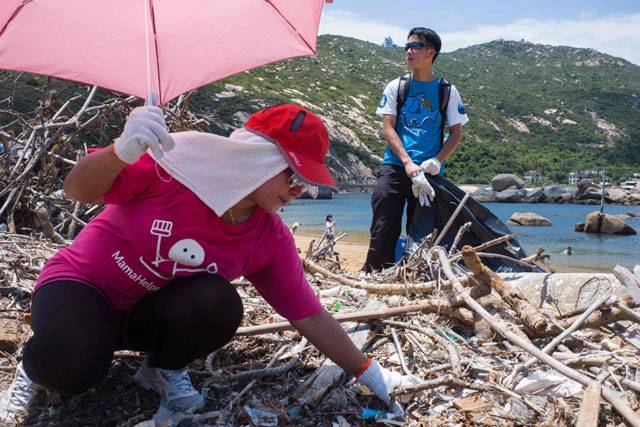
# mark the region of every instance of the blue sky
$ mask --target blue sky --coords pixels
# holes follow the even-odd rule
[[[386,35],[391,35],[397,44],[404,42],[409,28],[416,26],[427,26],[438,32],[443,40],[443,51],[448,51],[501,38],[512,40],[524,39],[536,43],[592,48],[602,52],[624,58],[640,66],[640,0],[615,0],[603,1],[585,0],[491,1],[452,0],[437,2],[421,0],[334,0],[332,4],[325,4],[319,33],[346,35],[380,44]]]

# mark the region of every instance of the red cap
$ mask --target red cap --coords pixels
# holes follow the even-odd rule
[[[283,104],[261,110],[251,115],[245,124],[246,129],[263,137],[276,144],[285,157],[292,170],[306,182],[311,185],[328,187],[337,192],[337,186],[324,161],[330,145],[327,130],[319,116],[300,106],[292,104]]]

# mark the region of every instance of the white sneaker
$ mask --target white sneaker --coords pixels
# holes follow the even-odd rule
[[[30,380],[23,369],[22,362],[20,362],[17,367],[16,374],[9,388],[0,396],[0,425],[17,425],[20,419],[28,414],[30,405],[40,387]]]
[[[148,365],[148,359],[145,360],[133,378],[144,388],[155,391],[161,395],[161,405],[168,409],[175,411],[185,412],[193,408],[197,410],[203,408],[205,403],[202,396],[192,385],[186,369],[174,370],[155,368]]]

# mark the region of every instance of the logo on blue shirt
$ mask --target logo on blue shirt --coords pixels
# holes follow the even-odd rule
[[[402,117],[405,125],[410,128],[421,128],[430,120],[436,121],[439,111],[437,110],[433,110],[431,103],[423,94],[416,96],[412,96],[408,98],[402,110]]]
[[[457,107],[459,114],[464,115],[465,113],[465,107],[463,103],[461,102],[459,103],[458,103]]]
[[[380,98],[379,105],[378,103],[378,108],[382,108],[386,105],[387,101],[387,99],[386,95],[383,94]]]

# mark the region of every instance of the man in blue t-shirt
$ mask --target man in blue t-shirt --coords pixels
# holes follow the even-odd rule
[[[407,63],[412,72],[408,80],[409,92],[398,115],[397,100],[401,78],[394,79],[386,86],[377,109],[377,114],[383,118],[383,134],[388,145],[372,197],[373,216],[369,249],[363,270],[367,272],[392,266],[395,260],[395,245],[400,234],[403,211],[407,202],[407,225],[411,222],[417,202],[431,210],[431,214],[421,215],[424,220],[435,223],[435,208],[428,208],[435,194],[424,174],[441,175],[444,170],[444,160],[455,150],[461,139],[463,125],[469,121],[457,89],[452,84],[446,111],[446,123],[449,128],[449,135],[445,142],[441,141],[441,123],[439,86],[441,79],[433,73],[433,64],[441,49],[441,38],[431,29],[417,27],[410,30],[405,48]]]

